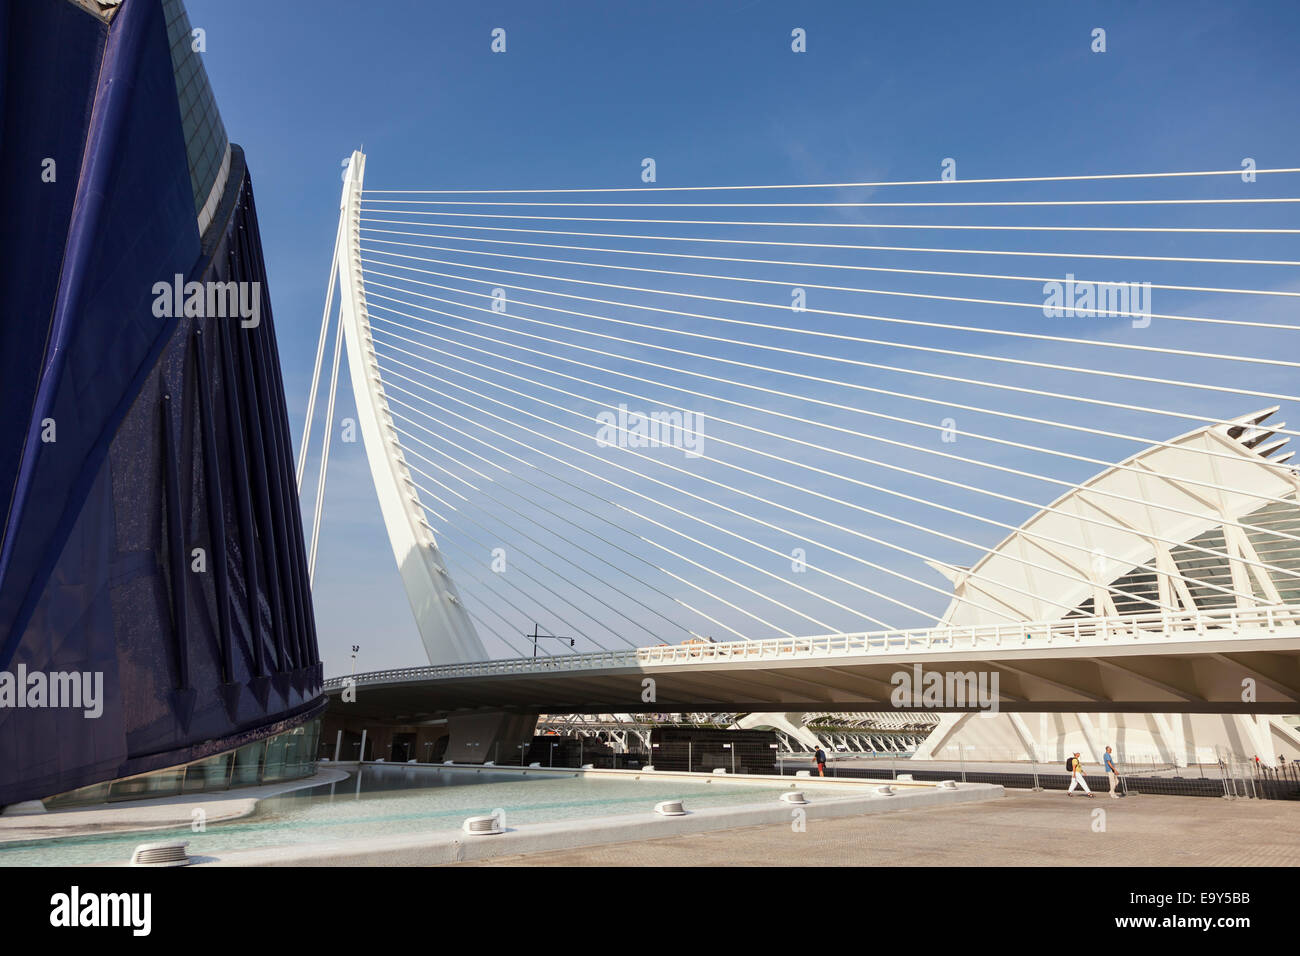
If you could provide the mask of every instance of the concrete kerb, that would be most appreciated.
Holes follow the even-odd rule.
[[[645,812],[592,819],[560,821],[511,827],[499,835],[473,836],[457,830],[356,839],[311,846],[293,846],[229,852],[205,859],[202,865],[234,866],[433,865],[545,851],[602,845],[769,824],[790,824],[798,813],[810,821],[1001,799],[1006,794],[1001,786],[982,784],[958,784],[955,790],[940,790],[932,785],[900,786],[892,796],[875,793],[875,782],[870,793],[831,797],[825,792],[812,796],[809,803],[793,807],[774,798],[767,804],[702,809],[677,817],[656,816],[648,806]],[[822,790],[801,779],[797,787],[805,792]],[[770,783],[771,777],[746,775]]]
[[[362,768],[400,770],[418,773],[489,774],[505,774],[519,776],[541,776],[580,777],[687,782],[694,784],[763,784],[769,786],[785,785],[789,789],[822,789],[843,790],[847,788],[873,789],[887,782],[899,789],[910,788],[921,790],[934,789],[939,781],[915,782],[848,777],[782,776],[771,774],[744,774],[633,769],[551,767],[527,767],[475,764],[395,763],[383,761],[339,761],[328,766],[346,770]]]

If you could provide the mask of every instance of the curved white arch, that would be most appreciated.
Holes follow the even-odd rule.
[[[360,256],[360,201],[366,156],[359,151],[352,153],[340,202],[341,236],[339,251],[340,313],[359,425],[383,519],[403,583],[431,665],[487,660],[488,654],[456,590],[423,509],[403,453],[380,378],[368,316]]]

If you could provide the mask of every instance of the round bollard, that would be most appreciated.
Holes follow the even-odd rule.
[[[465,833],[472,835],[492,835],[506,832],[500,825],[500,820],[496,814],[470,817],[465,820],[462,828]]]
[[[147,866],[170,867],[187,865],[192,862],[186,851],[189,841],[169,841],[138,845],[134,851],[131,860],[131,866]]]

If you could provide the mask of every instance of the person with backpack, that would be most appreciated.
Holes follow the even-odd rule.
[[[1085,794],[1089,797],[1093,797],[1092,793],[1088,787],[1082,771],[1082,764],[1080,759],[1080,755],[1077,751],[1071,758],[1067,759],[1067,769],[1071,774],[1071,782],[1066,795],[1072,794],[1076,786],[1080,786]]]
[[[1112,754],[1112,747],[1106,746],[1105,750],[1104,761],[1105,769],[1109,779],[1110,788],[1109,797],[1118,799],[1117,787],[1119,780],[1116,766]]]
[[[818,746],[814,755],[814,760],[820,777],[825,777],[826,755],[822,748]]]

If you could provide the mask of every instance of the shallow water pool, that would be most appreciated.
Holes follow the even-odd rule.
[[[166,830],[67,838],[0,845],[0,866],[61,865],[126,862],[137,844],[175,838],[188,839],[191,856],[215,855],[219,852],[285,845],[312,844],[355,838],[458,829],[466,817],[503,810],[507,826],[635,813],[651,813],[657,801],[681,797],[688,809],[758,804],[773,800],[792,783],[775,777],[772,784],[636,779],[598,775],[586,776],[519,775],[484,770],[477,773],[401,766],[367,767],[341,781],[262,800],[253,816],[226,823],[210,824],[205,832],[193,833],[188,825]]]

